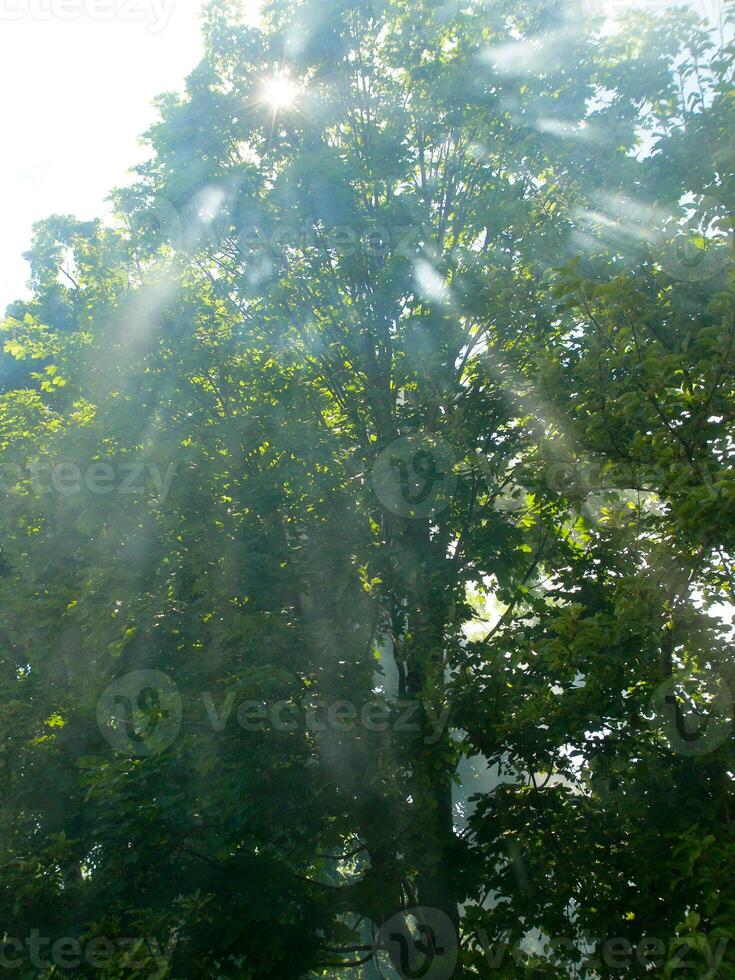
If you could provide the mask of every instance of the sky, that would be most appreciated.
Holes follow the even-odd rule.
[[[201,0],[0,0],[0,131],[3,135],[0,161],[0,310],[23,294],[28,268],[21,255],[30,245],[32,223],[54,213],[72,214],[84,220],[106,215],[105,199],[112,188],[126,182],[126,171],[146,156],[138,138],[155,118],[151,100],[162,91],[178,90],[201,56],[200,23]]]
[[[0,163],[0,315],[8,303],[26,295],[25,284],[29,270],[21,254],[30,247],[32,223],[53,214],[71,214],[83,220],[107,216],[105,200],[111,189],[126,182],[129,168],[146,156],[138,139],[155,118],[152,101],[161,92],[182,89],[185,78],[201,58],[200,15],[202,0],[0,0],[0,131],[3,135]],[[611,15],[632,4],[655,10],[674,0],[594,0],[609,5]],[[248,16],[255,21],[260,0],[244,0]],[[720,0],[688,0],[709,13]]]

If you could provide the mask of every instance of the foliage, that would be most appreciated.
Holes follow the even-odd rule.
[[[181,94],[161,96],[149,159],[114,197],[119,221],[113,228],[56,217],[37,226],[31,260],[33,299],[8,310],[0,403],[2,485],[0,694],[4,791],[0,817],[0,908],[5,936],[112,941],[105,964],[75,966],[76,976],[267,977],[374,975],[373,932],[398,912],[419,906],[442,910],[461,935],[458,976],[486,976],[493,953],[508,948],[497,976],[610,976],[616,971],[599,953],[606,942],[661,941],[663,970],[676,969],[676,942],[712,977],[732,971],[735,945],[712,967],[711,952],[733,933],[732,738],[710,719],[705,753],[678,746],[659,700],[669,687],[705,717],[721,704],[729,726],[734,663],[717,609],[733,600],[735,272],[733,261],[733,10],[718,39],[692,16],[635,16],[621,33],[602,34],[600,18],[571,3],[419,0],[270,0],[260,29],[246,28],[232,2],[212,0],[205,19],[206,55]],[[165,674],[182,702],[176,737],[152,751],[122,752],[98,719],[104,691],[136,670]],[[378,474],[388,458],[420,473],[416,445],[443,465],[431,473],[447,490],[428,508],[388,506]],[[150,735],[176,711],[174,703],[153,699],[137,705]],[[267,98],[268,79],[287,76],[295,97],[278,105]],[[245,725],[237,708],[265,706],[264,726]],[[625,975],[647,976],[645,959],[629,957]],[[382,710],[386,725],[364,724],[369,704]],[[53,976],[24,962],[17,976]]]

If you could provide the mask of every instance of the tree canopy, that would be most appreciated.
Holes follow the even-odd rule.
[[[4,966],[18,976],[290,978],[331,977],[597,977],[672,974],[684,963],[704,977],[729,977],[735,967],[732,708],[735,674],[727,619],[734,599],[735,512],[734,5],[713,28],[684,9],[659,17],[635,11],[613,32],[593,5],[520,0],[269,0],[256,29],[232,0],[211,0],[204,14],[205,55],[180,93],[160,96],[148,159],[113,197],[117,220],[107,224],[58,215],[36,225],[30,263],[33,298],[8,308],[0,367],[0,769],[0,903]]]

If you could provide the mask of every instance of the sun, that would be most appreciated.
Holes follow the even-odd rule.
[[[297,94],[297,86],[288,76],[284,75],[271,77],[264,82],[261,94],[261,99],[275,110],[288,108],[294,104]]]

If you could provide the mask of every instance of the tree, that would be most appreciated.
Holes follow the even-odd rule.
[[[656,957],[675,967],[676,940],[726,976],[734,908],[724,885],[735,858],[730,826],[732,663],[722,626],[706,611],[731,597],[733,273],[731,148],[733,46],[690,18],[633,18],[626,34],[600,36],[601,22],[573,5],[272,0],[259,29],[245,28],[232,4],[214,1],[205,17],[206,54],[181,97],[165,95],[136,184],[117,192],[118,228],[54,218],[38,227],[32,258],[34,301],[11,308],[5,353],[37,370],[2,396],[4,482],[2,687],[6,790],[2,813],[4,925],[10,938],[30,935],[111,940],[104,964],[79,955],[78,975],[273,976],[341,975],[343,969],[420,971],[410,909],[435,938],[434,973],[448,977],[456,943],[456,976],[528,976],[611,975],[616,965],[642,977]],[[702,713],[711,720],[698,742],[688,726]]]

